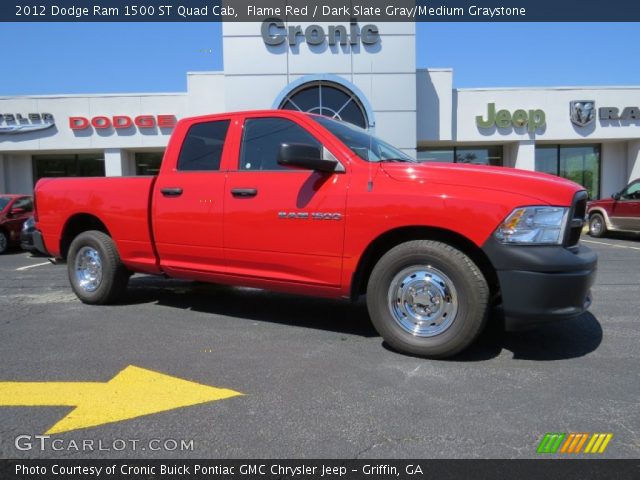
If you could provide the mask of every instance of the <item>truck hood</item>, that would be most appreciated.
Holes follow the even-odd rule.
[[[585,188],[573,182],[553,175],[505,167],[493,167],[481,165],[438,163],[432,162],[419,164],[395,163],[382,163],[380,168],[395,180],[407,182],[427,182],[463,186],[522,195],[546,204],[557,205],[570,205],[576,192]]]

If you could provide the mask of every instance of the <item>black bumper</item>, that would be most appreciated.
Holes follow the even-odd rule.
[[[35,230],[32,235],[32,238],[33,248],[44,255],[49,255],[47,251],[46,250],[41,232],[39,230]]]
[[[591,287],[595,281],[597,265],[597,255],[587,247],[581,246],[570,249],[559,246],[525,246],[503,245],[491,238],[483,248],[496,270],[501,292],[503,310],[505,318],[505,325],[508,330],[515,330],[552,321],[574,318],[584,312],[591,304]]]
[[[24,250],[28,251],[32,251],[36,249],[35,248],[33,241],[33,231],[28,231],[26,232],[23,230],[20,235],[20,247]]]

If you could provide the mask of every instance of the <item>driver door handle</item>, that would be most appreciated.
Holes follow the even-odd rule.
[[[235,188],[230,190],[233,197],[240,198],[248,198],[257,196],[258,190],[254,188]]]
[[[163,196],[168,197],[177,197],[183,194],[183,189],[179,187],[171,187],[169,188],[161,188],[160,190]]]

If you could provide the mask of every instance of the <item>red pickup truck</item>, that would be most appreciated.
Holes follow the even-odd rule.
[[[71,286],[83,303],[104,304],[117,300],[133,272],[323,296],[355,299],[365,293],[372,323],[389,344],[400,351],[431,357],[448,357],[462,350],[474,340],[485,325],[490,307],[501,303],[509,328],[578,316],[589,306],[597,255],[579,243],[588,195],[579,185],[556,177],[513,169],[455,164],[420,164],[401,151],[359,128],[324,117],[289,111],[253,111],[182,119],[175,128],[157,177],[44,179],[36,184],[36,244],[67,263]]]

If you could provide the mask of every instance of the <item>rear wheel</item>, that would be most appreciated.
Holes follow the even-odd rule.
[[[374,326],[390,346],[402,352],[433,358],[442,358],[452,356],[470,345],[481,332],[486,320],[489,292],[486,280],[476,264],[464,253],[447,244],[434,241],[420,240],[407,242],[392,249],[381,258],[372,271],[367,287],[367,306]]]
[[[589,232],[591,236],[598,238],[604,236],[606,232],[606,226],[604,218],[600,213],[594,213],[589,220]]]
[[[126,288],[130,274],[121,261],[114,242],[108,235],[99,231],[87,231],[77,236],[70,245],[67,261],[69,279],[73,290],[81,301],[88,304],[106,304],[115,302],[122,294]]]

